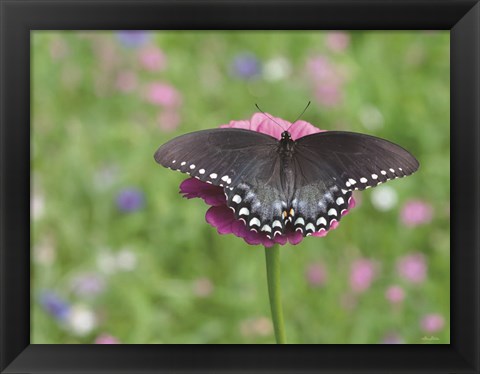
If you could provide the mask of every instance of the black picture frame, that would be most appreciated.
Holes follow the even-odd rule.
[[[78,372],[87,373],[128,372],[136,373],[245,372],[343,372],[347,373],[362,372],[480,373],[479,244],[479,209],[480,49],[480,4],[473,0],[344,0],[198,1],[104,0],[96,1],[0,0],[1,50],[1,144],[0,148],[1,162],[0,228],[1,252],[0,369],[2,373]],[[288,29],[319,30],[323,29],[378,30],[450,30],[451,40],[451,344],[445,345],[267,345],[263,346],[153,345],[38,345],[30,344],[30,121],[30,31],[35,30],[80,30],[159,29],[254,29],[271,30]]]

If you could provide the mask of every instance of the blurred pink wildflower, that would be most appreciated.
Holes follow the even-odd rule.
[[[133,91],[137,86],[138,83],[136,74],[132,71],[122,71],[117,75],[116,84],[116,88],[120,91],[126,93]]]
[[[329,49],[334,52],[341,52],[345,51],[348,47],[350,43],[350,38],[349,34],[345,32],[336,31],[334,32],[329,32],[326,37],[326,44]]]
[[[195,280],[193,286],[193,290],[195,295],[202,298],[207,297],[211,295],[214,289],[214,288],[213,284],[209,278],[203,277],[204,278],[199,278]]]
[[[401,218],[403,223],[407,226],[413,227],[416,226],[429,223],[433,217],[433,209],[431,205],[423,201],[419,200],[411,200],[404,205],[401,212]]]
[[[322,263],[313,263],[308,266],[305,273],[306,278],[309,285],[315,287],[320,287],[324,285],[326,281],[327,277],[327,275],[325,267]]]
[[[120,342],[118,339],[111,335],[103,333],[104,334],[99,335],[95,340],[95,344],[120,344]]]
[[[350,286],[353,291],[357,293],[362,293],[369,289],[376,275],[376,271],[375,264],[373,261],[366,259],[358,259],[352,263],[351,267],[350,276]]]
[[[400,276],[406,280],[412,283],[420,283],[424,281],[426,277],[427,267],[426,261],[424,255],[420,253],[415,253],[408,255],[401,258],[397,261],[397,270]]]
[[[147,86],[145,94],[146,99],[151,103],[156,105],[160,105],[166,107],[178,107],[181,103],[182,100],[181,95],[176,88],[169,84],[157,82],[151,84]]]
[[[403,301],[405,297],[405,293],[402,287],[395,285],[393,285],[388,288],[385,294],[386,299],[392,304],[399,304]]]
[[[306,67],[314,85],[314,91],[317,101],[324,106],[335,106],[341,103],[342,99],[342,86],[344,82],[344,78],[340,70],[326,57],[321,55],[308,59]]]
[[[425,332],[432,333],[440,331],[444,326],[445,325],[445,321],[443,317],[439,314],[427,314],[422,318],[420,323],[421,329]]]
[[[211,185],[194,178],[190,178],[183,181],[180,186],[180,192],[188,199],[197,197],[201,198],[209,205],[211,205],[206,214],[206,221],[211,225],[216,228],[219,234],[233,234],[238,237],[243,238],[249,245],[262,245],[266,247],[271,247],[275,244],[285,245],[288,242],[294,245],[300,243],[303,239],[303,235],[299,232],[287,225],[287,231],[285,235],[277,235],[270,240],[265,232],[260,232],[250,231],[242,221],[236,219],[232,210],[228,207],[222,187]],[[283,119],[271,116],[280,126],[276,124],[262,113],[255,113],[250,120],[245,120],[233,121],[219,127],[226,128],[238,128],[247,129],[267,134],[281,140],[281,133],[289,127],[291,123]],[[300,120],[289,130],[293,140],[297,139],[304,136],[322,131],[309,123],[304,121]],[[343,215],[347,214],[351,208],[355,207],[355,201],[353,197],[349,200],[349,209]],[[329,232],[323,230],[320,232],[316,232],[311,236],[323,237]],[[333,222],[330,229],[334,229],[338,226],[338,222]]]
[[[158,115],[157,119],[159,126],[163,131],[168,132],[175,130],[179,125],[181,120],[181,118],[178,112],[174,110],[166,109],[168,110],[164,110]]]
[[[141,66],[147,70],[154,71],[160,71],[165,69],[166,65],[166,57],[162,50],[157,47],[153,46],[149,46],[144,48],[140,51],[138,56]]]

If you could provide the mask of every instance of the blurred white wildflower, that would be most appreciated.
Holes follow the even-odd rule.
[[[79,336],[84,336],[91,332],[97,325],[97,320],[94,312],[90,309],[83,305],[74,305],[71,309],[69,314],[67,318],[67,326],[72,333]]]
[[[31,196],[31,203],[30,207],[31,213],[31,217],[35,220],[37,220],[43,217],[45,212],[45,198],[43,194],[39,192],[34,192],[33,196]]]
[[[33,248],[33,257],[35,262],[42,265],[51,265],[55,261],[56,253],[56,249],[54,243],[52,239],[47,237],[48,238],[42,238]]]
[[[360,110],[359,117],[360,121],[366,129],[371,130],[376,130],[382,128],[384,124],[384,118],[380,110],[376,107],[372,105],[366,105]]]
[[[266,80],[273,81],[277,81],[285,78],[289,76],[291,72],[291,64],[286,58],[282,57],[276,57],[266,62],[264,69],[264,75]]]
[[[386,186],[380,186],[372,191],[371,196],[371,201],[373,206],[378,210],[383,211],[387,211],[391,209],[396,205],[398,201],[398,197],[396,191],[392,187]]]
[[[117,255],[116,260],[117,266],[120,270],[129,271],[134,270],[137,264],[137,257],[135,253],[129,249],[122,249]]]
[[[112,252],[111,250],[105,249],[101,251],[97,257],[97,266],[100,270],[106,274],[110,274],[114,273],[118,271],[130,271],[136,268],[137,262],[137,257],[135,253],[129,249],[124,248],[117,253]]]

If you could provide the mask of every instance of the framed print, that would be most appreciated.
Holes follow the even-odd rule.
[[[386,372],[479,372],[478,179],[480,5],[476,1],[388,2],[252,2],[78,1],[2,1],[2,81],[1,372],[244,372]]]

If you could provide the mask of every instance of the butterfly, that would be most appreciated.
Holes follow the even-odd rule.
[[[242,220],[251,231],[264,232],[268,237],[285,234],[288,226],[306,236],[323,230],[328,231],[334,222],[338,222],[347,210],[354,190],[362,190],[373,187],[392,179],[408,176],[418,169],[419,164],[413,155],[400,146],[380,138],[360,133],[337,131],[326,131],[309,135],[293,140],[288,130],[282,132],[280,140],[263,133],[239,128],[219,128],[188,133],[175,138],[161,146],[154,155],[155,161],[165,167],[188,174],[204,182],[223,188],[228,206],[233,210],[236,219]]]

